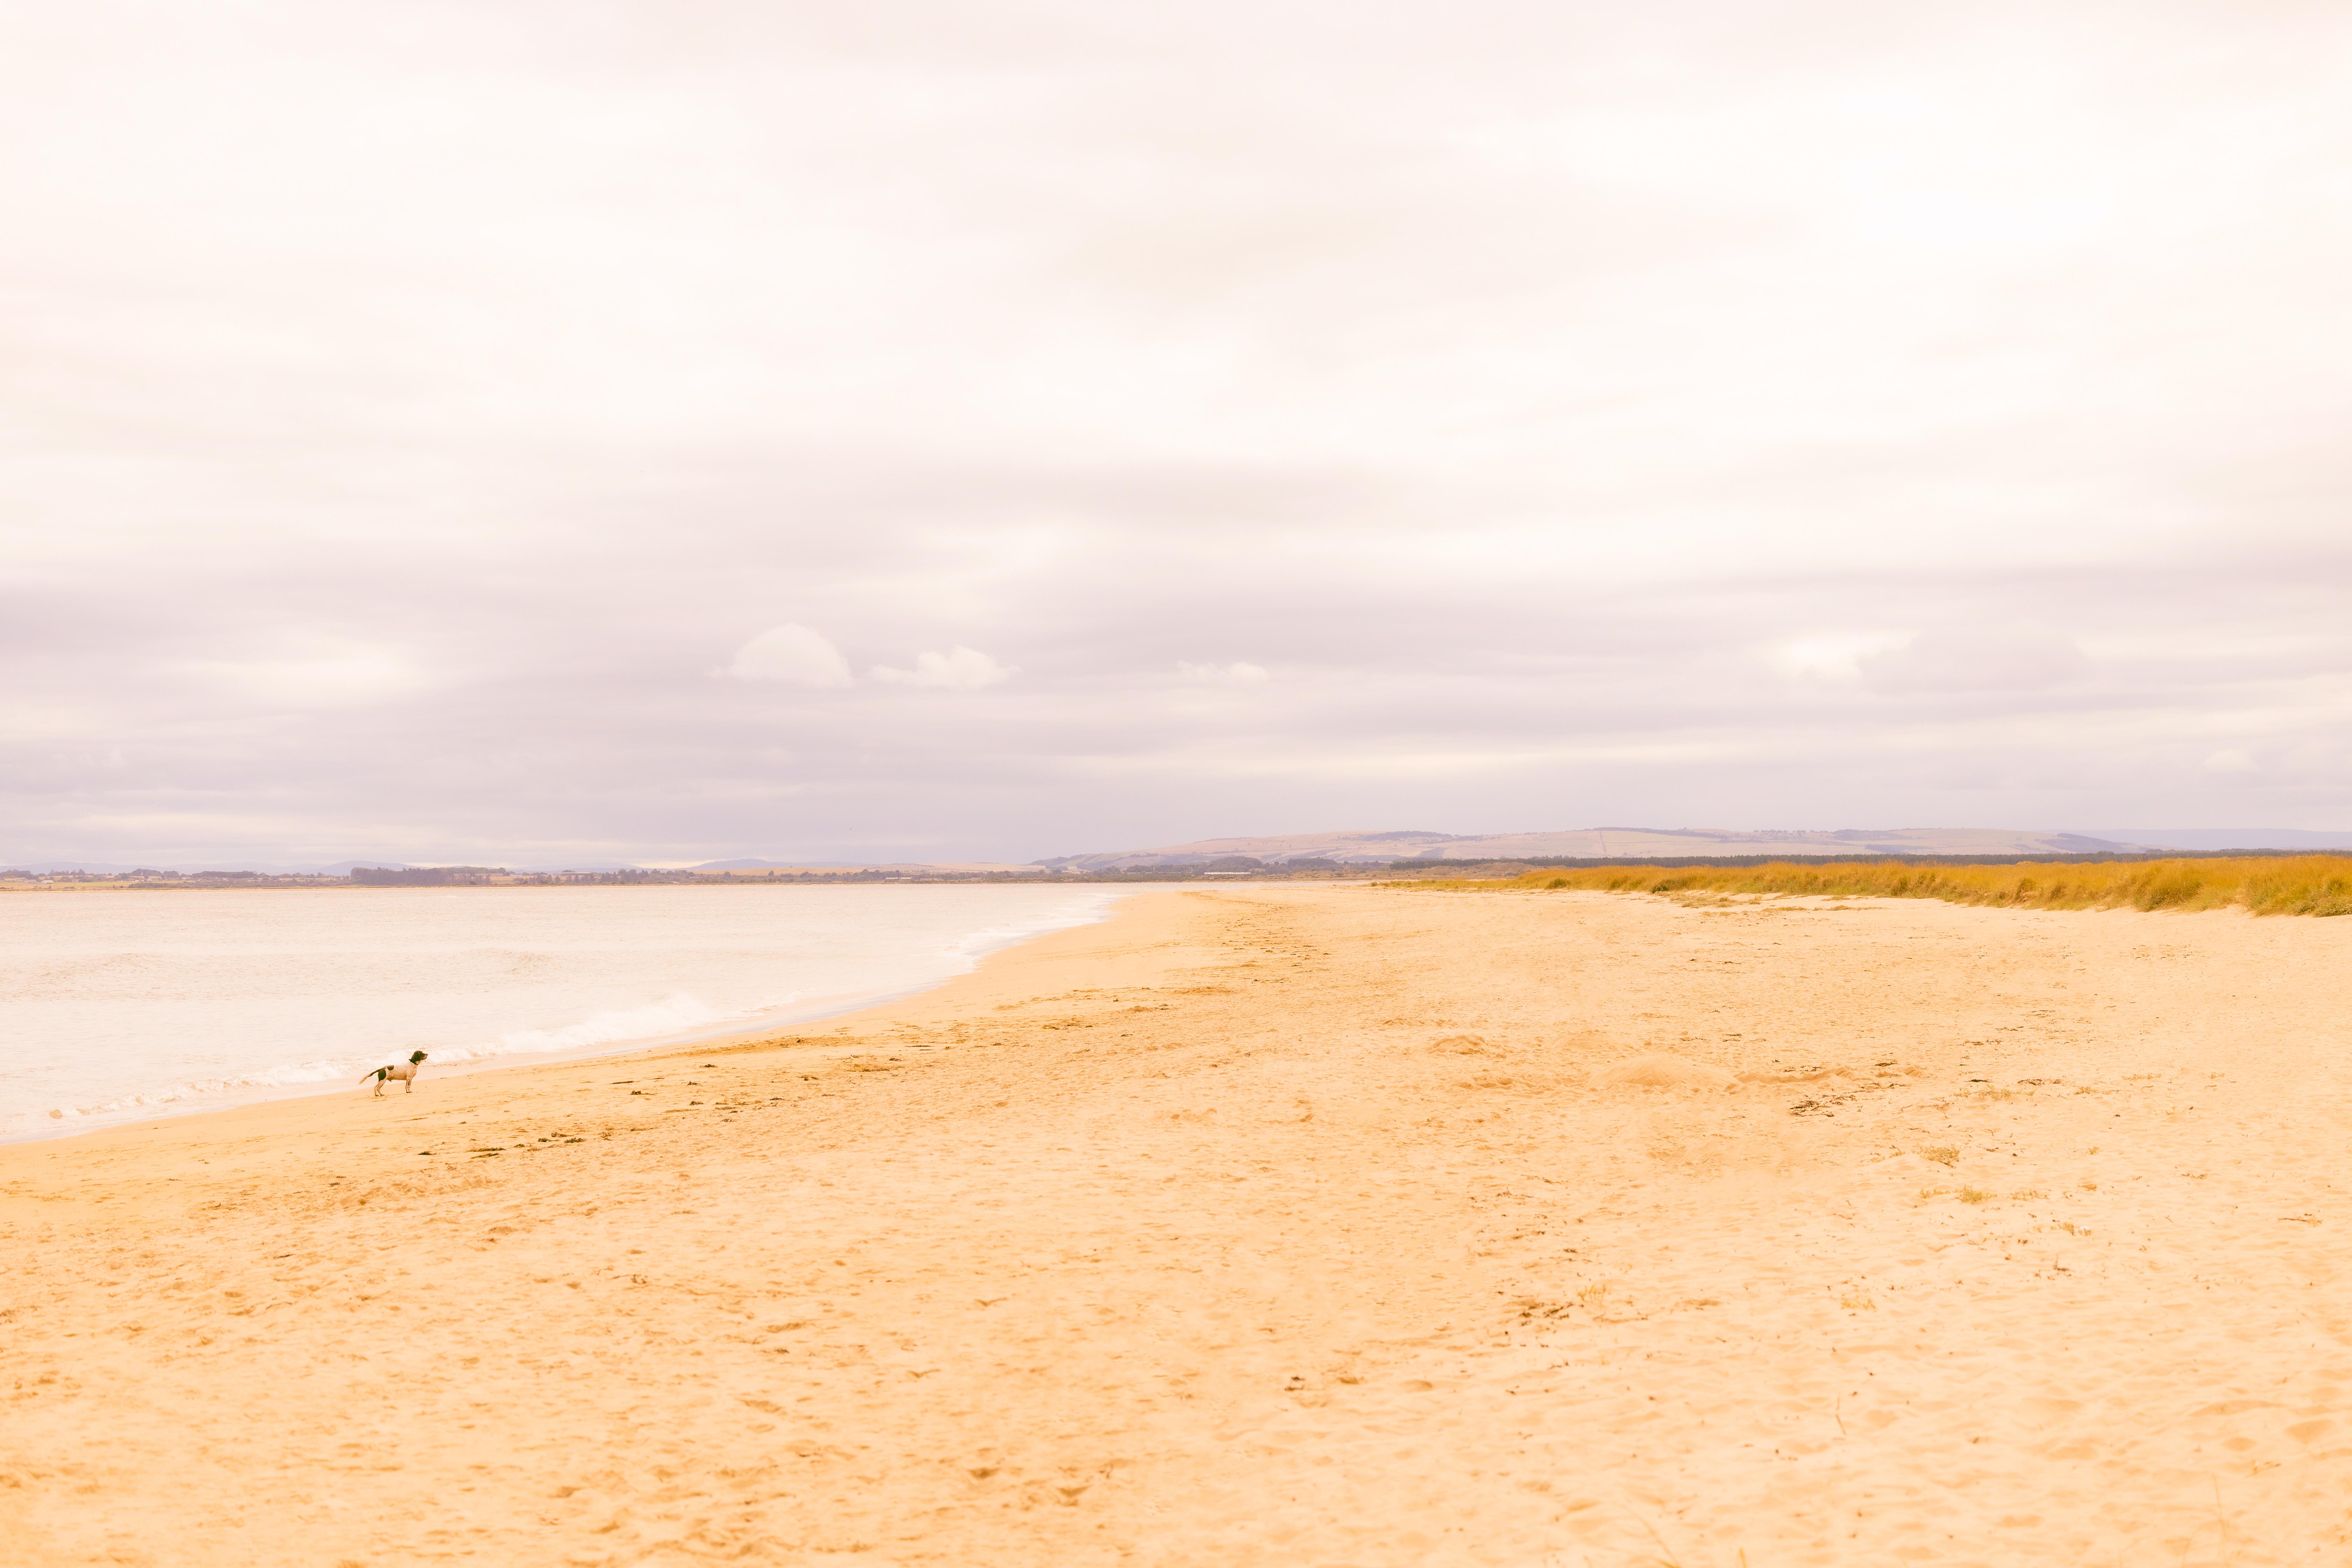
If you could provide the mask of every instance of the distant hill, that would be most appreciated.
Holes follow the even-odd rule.
[[[1783,856],[2081,854],[2131,851],[2137,844],[2073,833],[2004,829],[1758,830],[1601,827],[1464,837],[1420,831],[1354,831],[1213,839],[1159,847],[1057,858],[1034,863],[1049,868],[1093,871],[1160,865],[1200,865],[1222,859],[1245,858],[1274,865],[1307,859],[1360,864],[1417,858],[1456,860]]]

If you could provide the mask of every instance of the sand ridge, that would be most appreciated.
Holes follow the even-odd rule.
[[[1012,950],[945,989],[778,1042],[480,1075],[372,1102],[354,1093],[2,1151],[0,1522],[28,1563],[784,1563],[1279,1564],[2335,1563],[2352,1558],[2352,1318],[2340,1288],[2352,1227],[2344,1178],[2352,921],[1975,910],[1924,902],[1706,907],[1643,898],[1255,887],[1139,898],[1112,921]],[[1611,1085],[1611,1067],[1648,1054],[1717,1068],[1696,1089]]]

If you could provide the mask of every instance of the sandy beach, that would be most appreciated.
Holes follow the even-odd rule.
[[[1580,892],[1475,894],[1298,885],[1139,896],[1110,921],[1028,942],[932,993],[789,1037],[436,1079],[376,1100],[359,1090],[0,1150],[0,1533],[10,1563],[389,1568],[427,1563],[1289,1565],[2335,1564],[2352,1561],[2352,920],[1969,909],[1917,900],[1726,902]],[[1679,1058],[1669,1088],[1612,1081],[1628,1058]]]

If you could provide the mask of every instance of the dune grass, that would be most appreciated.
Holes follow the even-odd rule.
[[[1500,880],[1406,880],[1391,886],[1465,891],[1574,889],[1671,894],[1928,898],[1966,904],[2047,910],[2130,909],[2192,910],[2240,907],[2258,915],[2352,915],[2352,856],[2299,856],[2115,862],[1934,866],[1891,861],[1775,862],[1755,867],[1620,867],[1539,869]]]

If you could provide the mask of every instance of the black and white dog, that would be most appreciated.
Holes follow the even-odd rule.
[[[428,1054],[421,1049],[415,1052],[407,1062],[381,1068],[363,1077],[362,1080],[374,1079],[374,1097],[382,1097],[386,1080],[401,1080],[407,1084],[407,1092],[413,1093],[415,1081]]]

